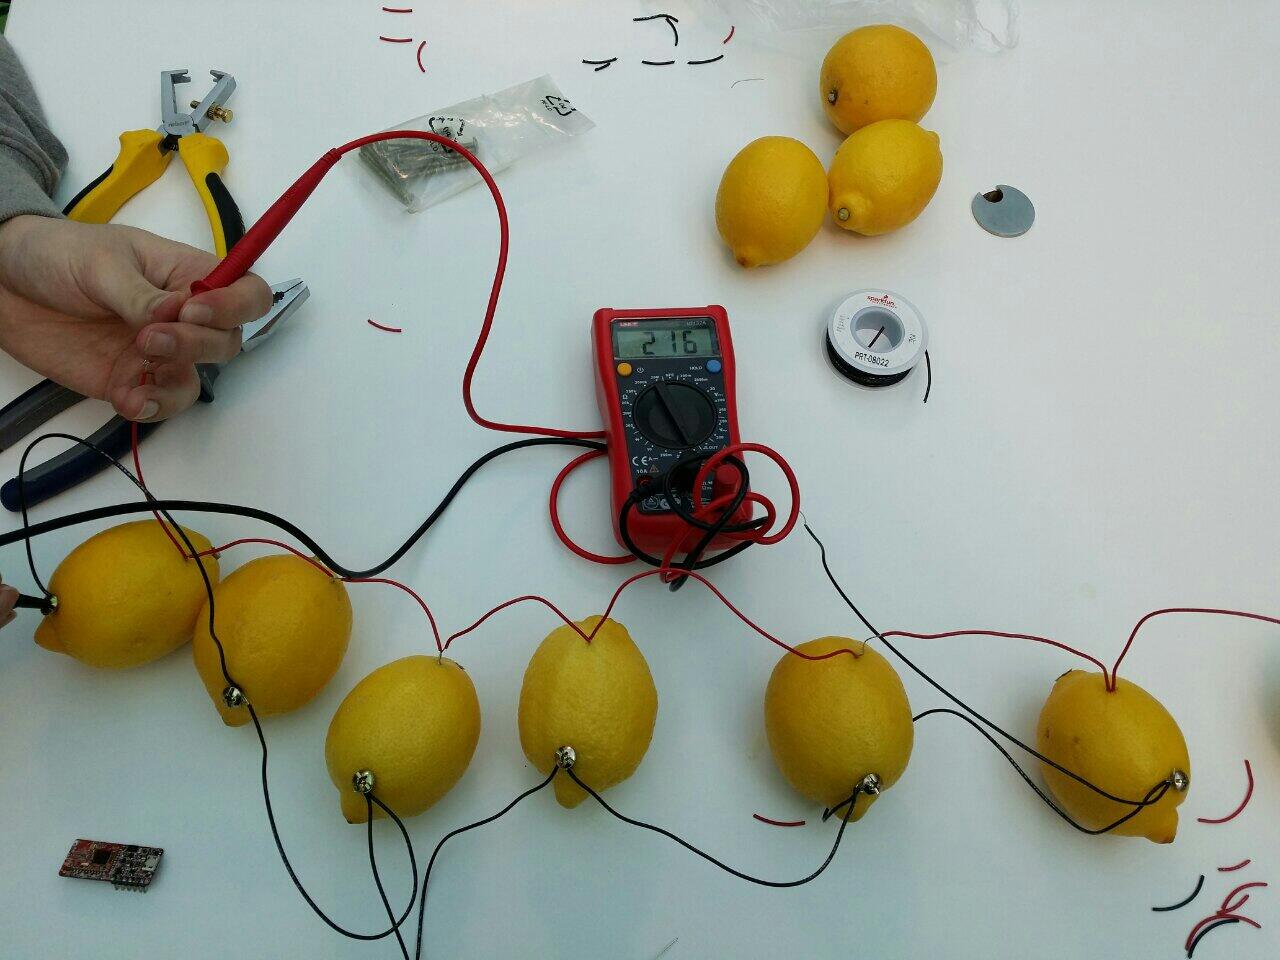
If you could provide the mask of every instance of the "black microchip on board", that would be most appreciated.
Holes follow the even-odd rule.
[[[153,879],[164,851],[160,848],[137,845],[78,839],[71,847],[59,872],[59,876],[110,882],[118,889],[145,892]]]

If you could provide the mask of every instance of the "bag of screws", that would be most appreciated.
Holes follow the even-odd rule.
[[[402,123],[391,130],[423,130],[448,138],[476,156],[491,173],[497,173],[528,154],[591,129],[595,125],[565,97],[550,76],[546,75],[498,92],[469,100]],[[461,154],[438,142],[413,139],[397,139],[368,144],[358,151],[363,164],[410,212],[419,212],[482,181],[479,175]]]

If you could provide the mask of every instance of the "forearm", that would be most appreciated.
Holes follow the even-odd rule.
[[[23,214],[57,216],[60,210],[51,198],[66,164],[66,153],[61,143],[48,127],[36,95],[15,53],[7,41],[0,37],[0,224],[13,217]]]

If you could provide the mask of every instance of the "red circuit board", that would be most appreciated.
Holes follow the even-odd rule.
[[[157,870],[164,851],[160,848],[118,843],[78,839],[71,847],[59,872],[59,876],[110,882],[118,889],[146,892]]]

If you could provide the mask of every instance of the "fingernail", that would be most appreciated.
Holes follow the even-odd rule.
[[[145,421],[153,417],[157,414],[159,407],[157,402],[153,400],[149,400],[144,403],[136,419]]]
[[[213,311],[211,307],[204,303],[189,301],[182,308],[179,315],[180,321],[198,325],[207,325],[213,320]]]
[[[171,334],[164,332],[153,332],[148,335],[144,348],[144,353],[151,356],[160,357],[168,357],[173,355],[176,349],[176,340]]]

